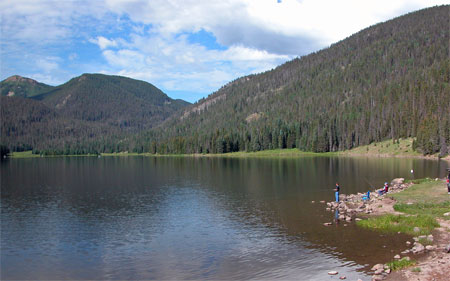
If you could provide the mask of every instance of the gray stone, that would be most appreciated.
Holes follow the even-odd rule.
[[[400,259],[401,258],[400,255],[398,255],[398,254],[394,256],[394,259]]]
[[[431,251],[436,249],[436,246],[432,245],[429,245],[425,246],[425,248],[427,251]]]
[[[339,273],[336,271],[330,271],[329,270],[328,275],[336,275]]]
[[[425,247],[421,244],[420,243],[416,243],[416,245],[412,248],[412,252],[415,253],[420,253],[424,251],[425,251]]]
[[[448,212],[446,213],[442,214],[445,216],[450,216],[450,212]]]
[[[375,271],[379,269],[384,269],[384,265],[382,264],[378,264],[374,265],[371,269],[373,271]]]
[[[376,275],[380,275],[384,272],[384,268],[380,268],[382,269],[378,269],[373,273]]]

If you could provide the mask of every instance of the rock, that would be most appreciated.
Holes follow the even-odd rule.
[[[330,271],[329,270],[328,275],[336,275],[339,273],[336,271]]]
[[[384,268],[382,268],[377,270],[373,273],[376,275],[380,275],[384,272]]]
[[[327,204],[327,206],[331,207],[333,205],[329,202],[325,203]]]
[[[446,246],[444,250],[446,253],[450,253],[450,244]]]
[[[445,216],[450,216],[450,212],[448,212],[446,213],[442,214]]]
[[[403,184],[405,179],[403,178],[396,178],[391,181],[391,185],[399,185]]]
[[[411,251],[407,249],[407,250],[402,251],[402,252],[400,253],[404,255],[409,253]]]
[[[341,276],[340,278],[341,280],[345,280],[346,278],[346,276]]]
[[[353,219],[350,217],[346,217],[345,220],[349,222]]]
[[[355,221],[361,221],[363,219],[359,218],[355,218]]]
[[[331,208],[326,208],[326,211],[331,211]]]
[[[345,219],[345,215],[339,215],[339,220],[344,220]]]
[[[327,226],[329,226],[333,224],[331,222],[327,222],[322,225]]]
[[[413,237],[413,239],[416,243],[419,239],[418,237]]]
[[[405,257],[404,259],[408,261],[412,260],[409,258],[411,257]]]
[[[427,236],[427,240],[433,242],[434,239],[433,234],[432,236],[431,234]]]
[[[431,251],[436,249],[436,246],[432,245],[429,245],[425,246],[425,248],[427,251]]]
[[[422,235],[418,236],[419,241],[421,239],[425,239],[428,237],[425,235]]]
[[[391,273],[391,269],[389,268],[387,269],[385,269],[385,273],[390,274]]]
[[[382,264],[378,264],[374,265],[371,269],[373,271],[375,271],[379,269],[384,269],[384,265]]]
[[[374,275],[373,277],[372,275],[372,281],[378,281],[383,280],[383,276],[378,275]]]
[[[315,203],[315,201],[311,201],[311,203]]]
[[[406,244],[409,245],[412,243],[410,241],[406,241]]]
[[[425,251],[425,247],[421,244],[420,243],[416,243],[416,245],[412,248],[412,252],[415,253],[420,253],[424,251]]]
[[[400,255],[398,255],[398,254],[394,256],[394,259],[400,259],[401,258]]]
[[[420,230],[420,228],[418,227],[414,227],[413,231],[415,232],[419,232]]]
[[[320,203],[324,204],[326,202],[323,200],[321,200]]]

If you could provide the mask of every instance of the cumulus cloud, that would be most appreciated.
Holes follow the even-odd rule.
[[[94,38],[89,39],[89,42],[93,43],[98,45],[102,50],[107,48],[110,47],[115,47],[118,45],[116,41],[114,40],[110,40],[102,36],[98,36],[97,38],[93,39]]]
[[[66,80],[83,72],[98,72],[127,76],[148,81],[167,91],[187,91],[199,93],[197,98],[208,94],[229,81],[244,75],[265,71],[297,56],[301,56],[327,46],[371,25],[420,8],[449,3],[442,0],[287,0],[138,0],[74,0],[68,1],[46,0],[6,0],[0,2],[0,9],[2,38],[0,42],[2,62],[1,76],[20,74],[41,77],[43,82]],[[190,40],[190,35],[205,32],[213,38],[219,47],[206,44],[200,40]]]

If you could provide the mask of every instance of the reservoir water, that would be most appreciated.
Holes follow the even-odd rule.
[[[74,157],[68,158],[7,159],[1,163],[1,279],[202,279],[286,279],[319,280],[329,279],[327,272],[334,269],[351,280],[369,280],[369,270],[373,264],[391,261],[393,256],[406,248],[405,241],[410,237],[403,235],[386,235],[359,228],[353,223],[341,223],[326,227],[323,223],[333,221],[334,214],[326,211],[320,200],[332,201],[335,181],[340,183],[342,193],[364,192],[396,177],[414,178],[443,177],[448,163],[434,160],[410,159],[323,157],[308,157],[297,159],[229,159],[223,158]]]

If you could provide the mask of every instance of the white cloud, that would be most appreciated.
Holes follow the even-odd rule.
[[[59,69],[58,58],[54,57],[47,57],[45,58],[38,58],[35,63],[35,64],[37,68],[45,73],[49,73],[51,72]]]
[[[127,76],[148,81],[165,90],[198,92],[199,96],[208,94],[228,82],[240,76],[268,70],[296,56],[303,55],[327,46],[373,24],[422,8],[450,2],[439,0],[283,0],[281,4],[274,0],[98,0],[73,0],[69,1],[47,0],[6,0],[0,2],[1,30],[0,51],[3,62],[1,77],[23,68],[23,74],[33,71],[46,82],[68,79],[83,72],[100,72]],[[200,40],[193,43],[189,39],[189,35],[201,30],[212,35],[223,48],[213,49]],[[82,42],[86,42],[83,50],[77,49]]]
[[[89,42],[96,44],[103,50],[109,47],[117,47],[118,45],[118,43],[114,40],[110,40],[102,36],[98,36],[97,38],[93,39],[94,38],[89,39]]]

